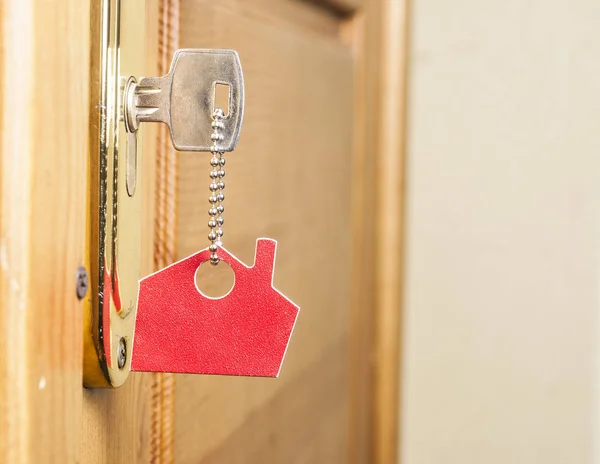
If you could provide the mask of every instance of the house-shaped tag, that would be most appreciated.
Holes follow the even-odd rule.
[[[272,286],[276,246],[276,241],[269,239],[257,240],[255,264],[250,268],[223,248],[219,248],[219,257],[230,265],[235,275],[235,282],[231,292],[221,298],[215,299],[204,296],[197,288],[195,280],[196,271],[202,263],[210,259],[210,251],[205,249],[141,280],[139,286],[138,306],[132,354],[131,370],[140,371],[277,377],[279,372],[298,313],[300,309]]]

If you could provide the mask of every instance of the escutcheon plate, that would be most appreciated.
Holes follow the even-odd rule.
[[[141,143],[126,133],[122,112],[123,88],[127,82],[122,76],[139,76],[144,72],[145,22],[145,0],[101,0],[92,3],[91,30],[92,35],[90,105],[90,139],[88,176],[87,263],[90,274],[90,291],[85,302],[83,382],[86,387],[117,387],[123,384],[129,375],[137,304],[138,281],[140,277],[141,255],[141,178],[135,174],[141,165]]]

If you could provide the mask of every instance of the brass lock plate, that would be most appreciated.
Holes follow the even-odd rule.
[[[141,166],[141,143],[134,138],[140,134],[127,134],[123,120],[123,76],[139,76],[144,72],[145,42],[145,0],[102,0],[92,2],[91,35],[90,135],[88,183],[87,246],[87,265],[90,276],[90,291],[85,302],[83,384],[88,387],[116,387],[122,385],[129,376],[141,258],[141,221],[142,202],[141,176],[136,175]]]

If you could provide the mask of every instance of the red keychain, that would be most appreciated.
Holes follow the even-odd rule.
[[[210,178],[209,239],[211,243],[209,247],[141,280],[139,285],[138,306],[130,370],[137,371],[277,377],[299,312],[299,308],[272,286],[276,248],[276,241],[262,238],[257,241],[254,266],[247,266],[221,246],[223,218],[224,158],[217,144],[222,138],[219,133],[224,127],[222,110],[216,109],[213,114],[213,141]],[[221,260],[230,265],[235,275],[235,282],[231,291],[221,298],[216,299],[204,296],[196,286],[196,271],[206,260],[217,266]]]
[[[138,371],[169,372],[277,377],[279,372],[296,319],[299,308],[272,286],[276,241],[261,238],[257,242],[255,263],[250,268],[223,248],[218,249],[220,259],[230,265],[235,275],[235,284],[231,291],[222,298],[213,299],[202,294],[196,286],[195,275],[199,266],[210,259],[210,250],[206,249],[180,261],[140,281],[137,319],[131,370]]]

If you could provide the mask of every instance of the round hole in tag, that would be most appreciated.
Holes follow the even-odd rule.
[[[201,294],[206,297],[212,299],[218,299],[223,297],[230,293],[235,283],[235,275],[233,270],[229,264],[222,259],[217,266],[213,265],[208,261],[203,262],[197,270],[195,276],[196,287]]]

